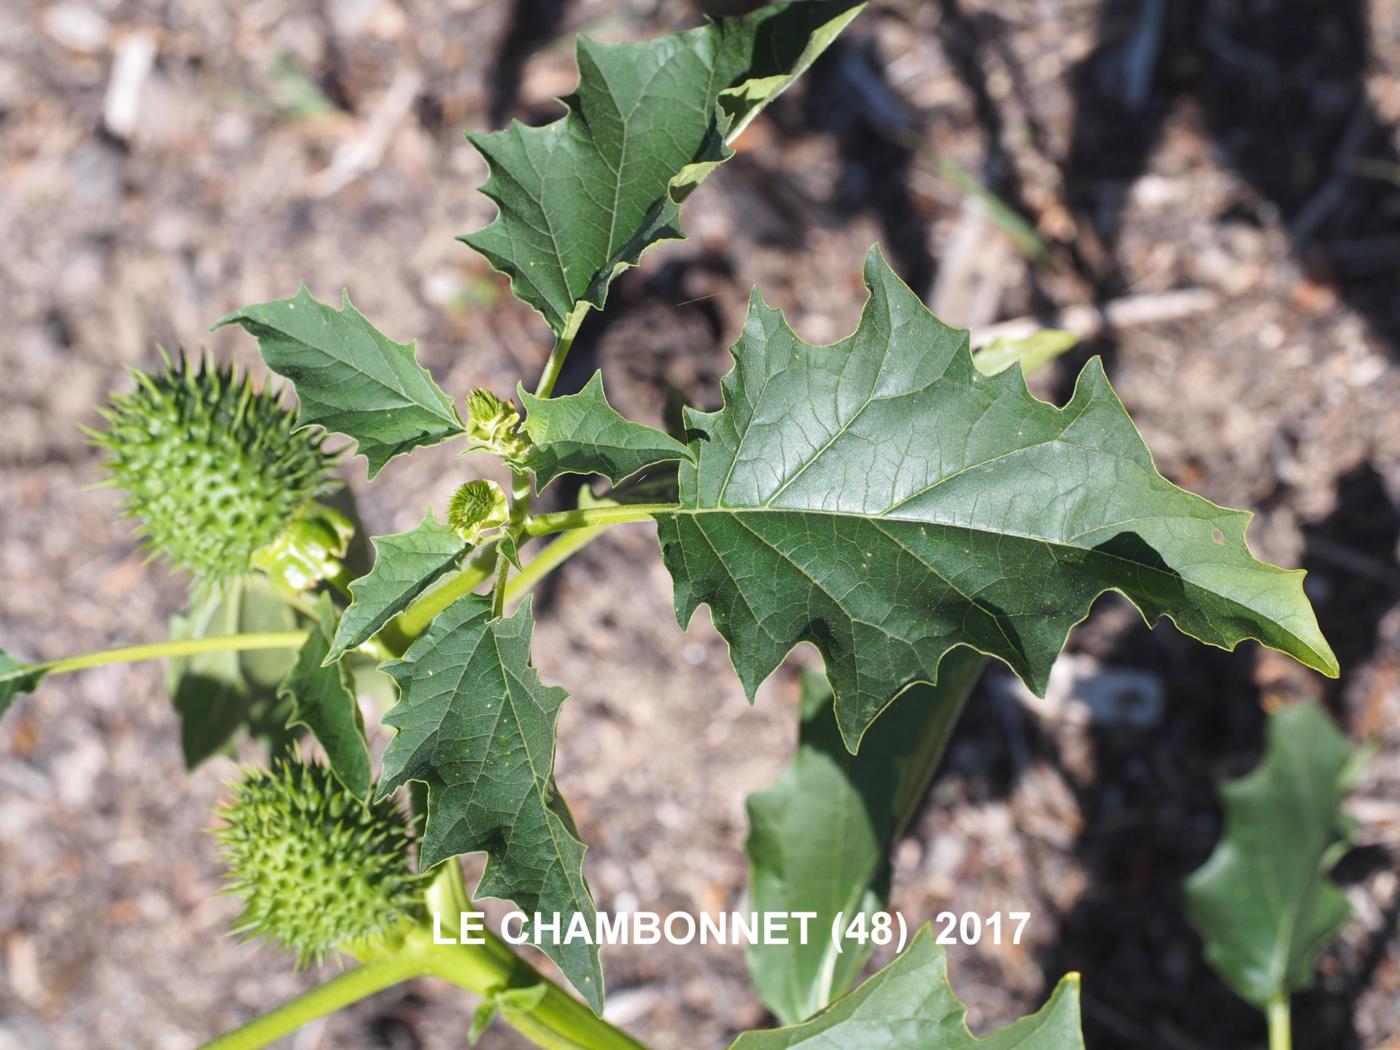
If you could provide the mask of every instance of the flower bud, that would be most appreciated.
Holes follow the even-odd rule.
[[[518,430],[520,416],[514,405],[484,388],[475,388],[467,397],[468,412],[467,431],[473,449],[492,452],[511,462],[521,462],[530,445],[529,437]]]
[[[478,480],[464,483],[454,494],[450,502],[447,515],[449,524],[465,541],[474,542],[486,530],[505,524],[509,516],[509,505],[504,491],[494,482],[487,480]]]

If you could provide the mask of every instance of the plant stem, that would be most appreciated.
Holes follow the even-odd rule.
[[[547,1050],[645,1050],[636,1041],[593,1014],[587,1006],[538,973],[495,934],[485,931],[482,944],[433,944],[424,929],[411,934],[405,949],[426,953],[429,973],[485,998],[507,989],[543,987],[545,995],[530,1010],[502,1010],[503,1018],[520,1033]],[[473,909],[458,860],[450,859],[440,867],[427,893],[427,904],[442,930],[460,941],[461,931],[460,915]]]
[[[550,397],[581,324],[589,309],[589,304],[582,301],[575,305],[566,322],[565,328],[558,338],[550,354],[537,385],[534,396],[542,399]]]
[[[503,1012],[504,1019],[519,1032],[546,1050],[645,1050],[642,1044],[597,1016],[584,1004],[536,972],[524,961],[512,955],[516,965],[512,973],[504,974],[490,970],[491,983],[484,989],[481,985],[489,945],[435,946],[425,949],[428,973],[486,997],[507,987],[530,987],[543,984],[545,990],[543,998],[531,1010]]]
[[[534,475],[528,470],[511,468],[512,482],[510,518],[513,523],[524,519],[530,509],[534,492]]]
[[[509,581],[505,589],[505,601],[508,605],[529,591],[547,575],[580,549],[607,531],[608,526],[600,525],[567,532],[542,550],[537,556],[525,564],[522,570]]]
[[[240,1027],[204,1044],[199,1050],[256,1050],[316,1019],[327,1015],[409,978],[427,973],[429,968],[426,960],[416,955],[405,954],[363,964],[320,985]]]
[[[525,521],[524,535],[539,536],[562,532],[571,533],[546,548],[505,586],[505,603],[514,601],[570,556],[615,523],[648,520],[653,514],[673,510],[674,506],[669,504],[639,505],[629,506],[600,506],[542,515]],[[410,640],[422,633],[436,616],[459,598],[473,591],[497,572],[496,551],[493,543],[485,546],[456,574],[418,599],[388,625]]]
[[[404,981],[419,976],[436,976],[485,999],[505,989],[545,985],[544,997],[529,1011],[503,1011],[505,1021],[544,1050],[646,1050],[640,1043],[592,1013],[587,1006],[541,976],[506,948],[504,959],[488,945],[432,945],[421,932],[393,956],[361,964],[239,1027],[202,1045],[201,1050],[257,1050],[313,1021]]]
[[[900,788],[891,841],[899,841],[927,792],[966,704],[990,660],[966,650],[950,654],[939,667],[939,683],[933,687],[939,693],[940,709],[927,722],[923,737],[917,742],[919,748],[900,760],[902,782]]]
[[[631,505],[607,505],[583,508],[540,515],[527,520],[525,524],[525,533],[530,536],[539,536],[572,530],[608,526],[616,524],[649,520],[656,515],[673,512],[679,508],[676,504],[635,504]]]
[[[250,633],[168,641],[108,649],[81,654],[31,666],[25,670],[51,674],[61,673],[106,665],[192,655],[209,652],[253,650],[300,647],[306,639],[306,631]]]
[[[1269,1038],[1269,1050],[1292,1050],[1290,1001],[1287,992],[1275,996],[1270,1000],[1267,1011]]]
[[[503,551],[498,551],[497,560],[496,577],[492,593],[493,605],[492,616],[498,618],[504,615],[507,582],[510,566],[510,562]]]
[[[408,639],[414,639],[423,632],[437,615],[459,598],[474,591],[479,585],[492,576],[496,568],[496,546],[493,542],[481,547],[462,569],[439,585],[417,599],[391,623]]]

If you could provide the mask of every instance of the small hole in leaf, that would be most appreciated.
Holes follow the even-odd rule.
[[[1224,537],[1222,532],[1218,529],[1214,529],[1212,532],[1212,538],[1216,544],[1224,544]]]

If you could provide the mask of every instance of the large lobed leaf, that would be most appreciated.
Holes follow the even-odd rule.
[[[816,671],[803,672],[798,743],[791,763],[771,786],[748,797],[750,832],[745,846],[750,863],[750,896],[756,911],[814,911],[816,928],[829,929],[836,915],[863,911],[869,917],[887,907],[889,887],[888,855],[930,782],[962,708],[986,664],[986,658],[967,649],[954,649],[942,664],[938,685],[917,685],[900,696],[875,723],[856,756],[845,750],[836,720],[830,683]],[[765,1005],[785,1024],[803,1020],[848,990],[872,948],[846,938],[839,953],[829,939],[819,938],[806,943],[749,945],[746,957],[755,988]],[[973,352],[974,367],[990,376],[1018,364],[1028,377],[1077,343],[1071,333],[1046,331],[1021,340],[1003,340]]]
[[[540,489],[562,474],[602,474],[616,484],[646,468],[662,463],[689,458],[691,452],[685,445],[661,431],[625,418],[606,401],[601,372],[596,372],[582,390],[575,394],[540,400],[519,387],[518,393],[527,412],[523,427],[531,442],[526,463],[535,473]]]
[[[771,786],[747,798],[750,830],[745,846],[750,863],[750,902],[757,912],[813,912],[813,929],[830,930],[838,913],[850,919],[861,910],[871,917],[888,905],[890,850],[929,784],[955,722],[987,661],[969,650],[957,650],[943,664],[939,686],[919,685],[905,693],[877,720],[855,756],[844,748],[836,721],[830,685],[821,673],[803,672],[798,748],[791,764]],[[757,943],[746,948],[750,973],[759,998],[782,1022],[792,1024],[811,1016],[849,988],[873,950],[873,943],[844,938],[840,952],[829,936],[819,936],[802,943]]]
[[[596,912],[582,872],[585,847],[553,782],[555,724],[565,690],[543,685],[529,659],[533,622],[530,597],[509,618],[493,618],[491,598],[469,594],[440,614],[401,659],[381,666],[399,685],[400,699],[383,720],[398,731],[384,754],[380,798],[410,781],[422,781],[428,788],[427,822],[419,862],[424,869],[462,853],[487,851],[489,860],[476,893],[514,901],[525,914],[559,915],[563,929],[579,914],[592,932]],[[601,1011],[604,994],[597,946],[544,940],[541,946],[596,1011]]]
[[[1061,409],[1032,397],[1018,368],[987,377],[974,368],[966,334],[939,323],[873,248],[864,269],[871,295],[855,334],[829,347],[811,347],[756,292],[717,413],[686,412],[697,460],[680,464],[680,508],[657,515],[664,560],[674,579],[677,616],[683,624],[706,603],[750,697],[794,645],[811,641],[824,655],[844,741],[853,750],[874,718],[907,686],[938,678],[939,662],[960,644],[1004,661],[1039,693],[1069,631],[1104,590],[1119,589],[1153,622],[1166,615],[1185,633],[1225,649],[1254,638],[1333,676],[1338,668],[1302,590],[1302,576],[1254,560],[1244,540],[1249,514],[1222,509],[1162,479],[1096,358],[1083,370],[1070,403]]]
[[[744,1033],[732,1045],[731,1050],[968,1050],[1083,1050],[1077,974],[1063,978],[1042,1010],[985,1037],[975,1038],[966,1025],[965,1009],[948,983],[946,951],[936,943],[930,926],[921,928],[901,955],[854,990],[809,1021],[792,1027]]]
[[[576,48],[580,79],[575,93],[564,99],[567,115],[539,129],[515,123],[503,131],[468,136],[490,166],[490,176],[480,190],[498,205],[499,215],[491,225],[462,239],[509,277],[516,295],[540,312],[557,334],[565,332],[579,303],[602,308],[611,279],[654,243],[680,238],[679,204],[707,173],[731,154],[726,142],[815,60],[862,7],[854,0],[806,0],[766,7],[754,13],[643,43],[602,44],[580,37]]]
[[[356,441],[359,452],[367,458],[370,479],[393,457],[465,432],[452,402],[415,358],[414,343],[399,344],[383,336],[351,303],[347,291],[341,311],[316,300],[303,284],[295,297],[245,307],[219,320],[214,329],[237,323],[258,339],[264,361],[271,370],[293,382],[300,402],[300,422],[347,435]]]
[[[1361,766],[1347,739],[1317,705],[1308,703],[1285,708],[1269,718],[1266,756],[1251,774],[1222,786],[1226,831],[1209,860],[1186,882],[1186,914],[1204,938],[1206,957],[1214,969],[1242,998],[1264,1011],[1271,1001],[1312,986],[1320,953],[1334,938],[1350,915],[1349,903],[1327,874],[1345,849],[1351,832],[1341,806]]]

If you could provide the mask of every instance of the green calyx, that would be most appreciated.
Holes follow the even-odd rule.
[[[398,808],[389,799],[367,804],[346,791],[325,767],[289,759],[276,761],[271,768],[247,769],[220,811],[224,823],[217,833],[230,871],[229,891],[244,900],[244,910],[232,928],[236,933],[273,940],[297,956],[298,966],[318,962],[337,949],[361,956],[392,945],[420,914],[427,881],[410,869],[408,827]]]
[[[509,503],[503,490],[494,482],[487,480],[475,480],[464,484],[457,489],[449,503],[448,514],[448,524],[467,542],[475,542],[487,530],[505,524],[509,517]]]
[[[297,417],[280,404],[274,391],[254,390],[247,375],[239,377],[231,366],[218,367],[204,361],[196,370],[183,356],[156,375],[135,372],[136,390],[116,397],[100,412],[108,425],[104,431],[90,431],[93,443],[106,451],[110,482],[126,491],[125,514],[136,521],[152,547],[177,566],[203,579],[222,579],[249,570],[254,552],[275,541],[313,499],[331,489],[334,457],[323,452],[320,432],[297,428]]]
[[[515,405],[484,388],[475,388],[467,397],[468,412],[467,433],[473,450],[486,451],[493,453],[512,463],[521,463],[531,444],[530,438],[518,429],[521,419]]]
[[[284,595],[294,597],[313,588],[322,581],[336,578],[343,568],[343,561],[355,531],[354,525],[346,516],[331,508],[310,502],[287,528],[270,543],[253,554],[252,565],[266,575],[277,590]]]

